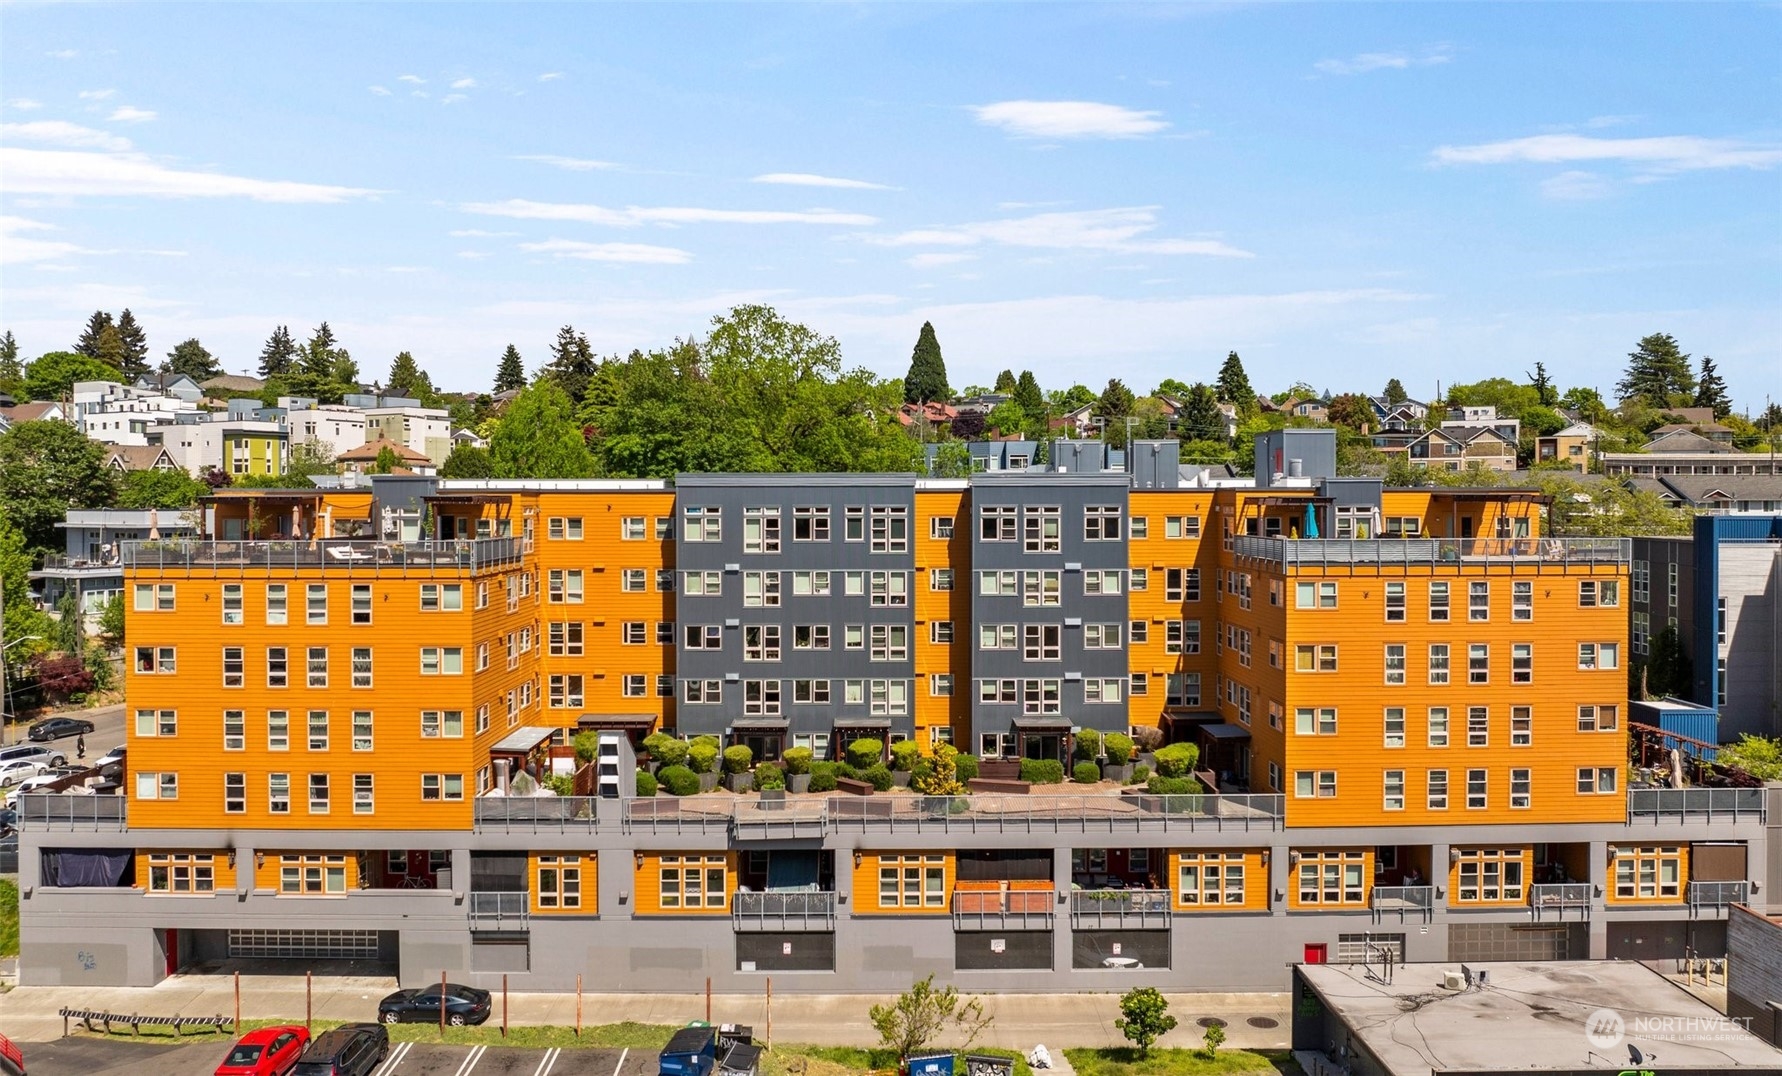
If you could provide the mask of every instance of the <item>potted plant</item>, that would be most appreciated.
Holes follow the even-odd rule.
[[[745,745],[734,745],[722,751],[725,783],[734,792],[747,792],[754,788],[754,775],[751,771],[753,761],[752,750]]]
[[[799,746],[791,748],[785,752],[783,757],[785,766],[786,786],[791,792],[798,793],[809,791],[811,782],[813,755],[811,748]]]
[[[904,788],[910,787],[914,769],[921,758],[919,745],[914,740],[903,740],[891,744],[891,763],[890,767],[893,787]]]
[[[701,791],[709,791],[716,788],[720,777],[717,767],[719,752],[719,746],[717,738],[713,736],[700,736],[691,742],[688,751],[687,766],[698,776]]]
[[[1101,771],[1104,779],[1124,783],[1132,777],[1132,758],[1135,747],[1133,738],[1121,733],[1109,733],[1102,738],[1102,744],[1105,760],[1102,764]]]

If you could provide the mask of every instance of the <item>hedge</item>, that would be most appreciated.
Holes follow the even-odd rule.
[[[921,755],[918,743],[913,740],[904,740],[891,744],[891,769],[896,772],[912,772]]]
[[[894,786],[891,770],[881,761],[861,771],[859,779],[866,781],[871,784],[876,791],[887,791]]]
[[[788,749],[783,756],[786,769],[789,774],[796,775],[810,774],[812,770],[813,757],[812,748],[800,746]]]
[[[636,776],[636,794],[640,797],[654,797],[658,791],[658,783],[654,775],[645,770],[639,769]]]
[[[688,796],[697,794],[700,790],[700,780],[698,774],[684,766],[667,766],[658,771],[657,778],[660,785],[676,796]]]
[[[1195,780],[1187,777],[1174,777],[1158,774],[1149,778],[1146,786],[1148,792],[1158,795],[1191,795],[1201,792],[1200,784]]]
[[[1073,750],[1073,757],[1079,760],[1094,761],[1103,751],[1103,735],[1096,729],[1085,729],[1077,734]]]
[[[1060,761],[1048,759],[1025,759],[1021,761],[1019,775],[1021,780],[1036,784],[1058,784],[1064,782],[1064,768]]]
[[[723,750],[723,763],[725,775],[737,775],[749,772],[753,762],[752,750],[748,746],[738,744]]]
[[[811,778],[808,791],[815,792],[826,792],[835,791],[837,787],[836,763],[830,762],[812,762],[810,770]]]
[[[1100,768],[1093,761],[1080,761],[1073,767],[1073,778],[1077,783],[1091,784],[1099,782],[1101,778]]]
[[[1198,750],[1193,744],[1179,743],[1160,748],[1155,753],[1156,770],[1159,775],[1166,777],[1185,777],[1192,773],[1194,766],[1198,760]]]
[[[762,762],[754,768],[754,782],[756,790],[783,790],[786,786],[785,771],[782,767],[771,762]]]
[[[1132,738],[1125,734],[1116,732],[1107,734],[1102,740],[1102,747],[1110,764],[1118,766],[1130,762],[1135,746]]]
[[[884,743],[876,738],[863,738],[852,741],[846,749],[846,758],[848,763],[858,769],[865,769],[880,761],[884,753]]]
[[[979,761],[977,757],[969,754],[961,753],[955,757],[954,764],[957,777],[962,783],[966,782],[977,777],[979,773]]]

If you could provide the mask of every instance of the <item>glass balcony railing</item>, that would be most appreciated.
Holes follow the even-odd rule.
[[[1619,538],[1523,538],[1299,539],[1240,536],[1235,539],[1234,551],[1238,556],[1267,561],[1288,572],[1300,566],[1319,567],[1349,565],[1385,567],[1447,563],[1539,568],[1628,564],[1631,557],[1631,540]]]
[[[469,892],[467,913],[472,931],[512,931],[528,929],[531,896],[526,892],[474,892]]]
[[[1538,920],[1549,915],[1563,919],[1567,912],[1573,912],[1579,918],[1589,918],[1595,888],[1592,883],[1578,882],[1560,883],[1537,883],[1530,886],[1530,907],[1533,917]]]
[[[836,893],[810,890],[791,891],[736,892],[732,901],[733,926],[739,930],[767,931],[782,930],[805,930],[822,931],[833,930],[836,917]]]
[[[206,539],[162,539],[121,543],[122,564],[137,571],[226,569],[232,571],[255,569],[316,568],[353,572],[394,573],[474,572],[516,564],[522,555],[520,538],[497,538],[401,542],[354,539],[300,539],[237,541]]]
[[[1653,789],[1629,789],[1627,801],[1627,824],[1671,822],[1765,822],[1767,813],[1765,788],[1657,788]]]
[[[1751,884],[1748,880],[1728,880],[1724,881],[1690,881],[1687,887],[1687,902],[1693,910],[1706,909],[1724,909],[1727,905],[1747,903],[1750,896]]]

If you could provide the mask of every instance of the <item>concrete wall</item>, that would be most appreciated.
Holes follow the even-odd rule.
[[[1782,926],[1742,906],[1734,906],[1726,923],[1728,948],[1727,1016],[1746,1021],[1750,1030],[1772,1044],[1782,1046]]]

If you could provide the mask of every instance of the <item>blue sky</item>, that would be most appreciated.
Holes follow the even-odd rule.
[[[692,6],[7,5],[0,9],[0,319],[29,355],[70,345],[89,310],[134,308],[157,355],[195,334],[234,371],[249,369],[272,326],[330,322],[370,378],[406,347],[444,387],[485,388],[508,341],[536,367],[558,325],[574,322],[604,352],[666,344],[738,302],[761,301],[840,339],[847,362],[901,377],[922,320],[934,321],[955,387],[1030,367],[1045,386],[1210,379],[1227,350],[1239,350],[1257,386],[1376,390],[1394,374],[1418,397],[1448,383],[1547,366],[1561,383],[1611,387],[1637,338],[1660,330],[1717,359],[1741,408],[1782,394],[1782,11],[1775,5]]]

